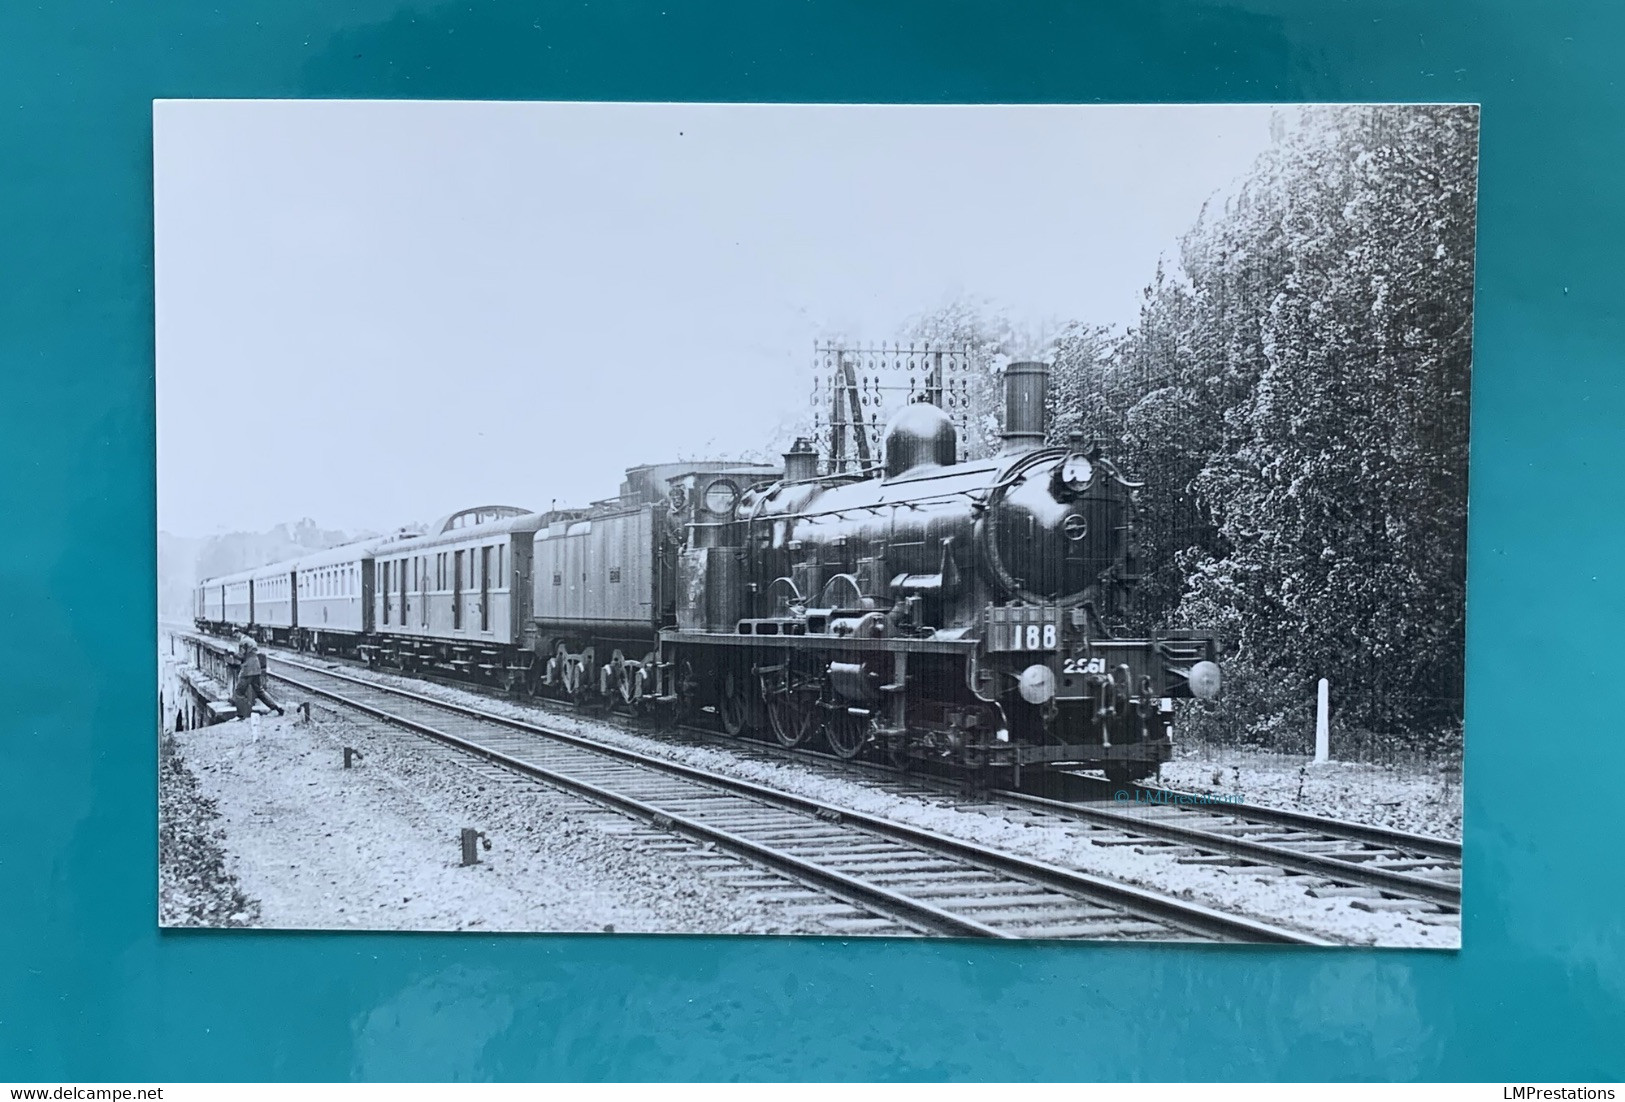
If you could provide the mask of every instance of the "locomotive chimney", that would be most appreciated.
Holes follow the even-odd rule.
[[[805,437],[798,437],[789,451],[783,453],[784,465],[784,481],[793,482],[816,478],[818,473],[818,454],[812,444],[811,440]]]
[[[1005,371],[1006,410],[1002,436],[1005,454],[1014,454],[1042,447],[1045,439],[1047,386],[1050,368],[1046,363],[1034,361],[1010,362]]]

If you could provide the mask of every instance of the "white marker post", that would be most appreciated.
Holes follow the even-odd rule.
[[[1318,684],[1315,753],[1314,764],[1324,764],[1329,762],[1329,680],[1321,677]]]

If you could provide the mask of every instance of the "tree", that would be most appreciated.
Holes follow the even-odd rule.
[[[1150,626],[1179,622],[1216,628],[1226,640],[1231,675],[1225,708],[1209,729],[1275,743],[1306,737],[1314,680],[1325,674],[1337,685],[1342,730],[1364,729],[1401,743],[1460,728],[1468,399],[1477,124],[1472,108],[1357,107],[1306,108],[1275,126],[1276,140],[1222,208],[1209,207],[1180,243],[1178,268],[1160,264],[1146,290],[1138,325],[1117,341],[1084,325],[1066,328],[1057,345],[1057,430],[1118,437],[1124,467],[1147,484],[1139,494],[1149,575],[1138,610]]]

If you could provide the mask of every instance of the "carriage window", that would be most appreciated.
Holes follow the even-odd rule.
[[[505,580],[504,559],[505,545],[499,544],[496,549],[496,587],[501,588],[507,584]]]

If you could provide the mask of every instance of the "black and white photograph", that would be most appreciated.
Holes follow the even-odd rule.
[[[1460,948],[1467,497],[1479,109],[1465,104],[899,105],[159,100],[153,105],[157,418],[158,922],[165,927],[1016,939]]]

